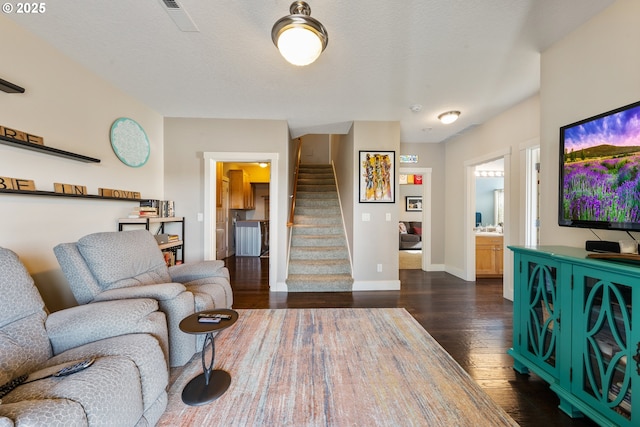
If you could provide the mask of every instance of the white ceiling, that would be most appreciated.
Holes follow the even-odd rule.
[[[290,0],[177,0],[183,10],[190,15],[199,32],[181,32],[174,23],[161,0],[60,0],[46,3],[46,12],[38,15],[5,14],[97,74],[165,116],[288,120],[293,138],[308,133],[344,133],[352,120],[401,121],[401,142],[439,142],[483,122],[538,91],[540,53],[613,2],[609,0],[308,0],[312,16],[324,24],[329,34],[329,46],[314,64],[298,68],[285,62],[272,43],[269,33],[275,21],[289,13]],[[455,108],[463,113],[456,123],[446,126],[436,121],[437,114]],[[415,113],[408,107],[421,103],[422,111]]]

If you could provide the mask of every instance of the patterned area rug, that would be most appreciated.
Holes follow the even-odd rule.
[[[466,373],[405,309],[317,309],[239,310],[240,317],[236,324],[221,332],[216,339],[216,355],[215,368],[225,370],[231,374],[232,382],[225,394],[213,402],[200,406],[186,406],[181,399],[181,391],[188,381],[201,372],[200,355],[196,355],[182,371],[170,387],[168,408],[158,424],[162,426],[486,426],[513,426],[517,425]]]

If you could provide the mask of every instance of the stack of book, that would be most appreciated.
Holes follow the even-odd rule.
[[[159,217],[175,217],[175,205],[174,201],[169,201],[153,199],[148,199],[146,200],[140,200],[140,207],[148,207],[155,208]]]
[[[174,242],[179,241],[179,235],[173,234],[169,234],[168,237],[168,242]]]
[[[146,207],[140,206],[142,207],[137,207],[130,213],[128,217],[131,218],[141,218],[154,217],[158,217],[158,212],[156,208],[150,207]]]

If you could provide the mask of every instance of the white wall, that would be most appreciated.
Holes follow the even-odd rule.
[[[406,164],[398,165],[404,168],[431,168],[432,172],[431,199],[431,220],[432,224],[431,231],[431,263],[440,265],[444,264],[445,237],[445,230],[444,226],[445,220],[445,150],[446,144],[418,143],[401,143],[400,148],[400,154],[414,154],[418,155],[418,163],[412,164]],[[399,202],[400,218],[404,219],[404,198]],[[408,185],[403,187],[413,187]]]
[[[355,194],[352,182],[354,165],[357,165],[356,155],[354,153],[353,126],[347,135],[330,135],[330,146],[331,160],[334,164],[345,229],[347,241],[352,258],[353,258],[354,227],[354,208],[357,195],[357,187]]]
[[[330,135],[322,134],[303,135],[301,139],[303,143],[302,146],[301,156],[300,160],[302,164],[330,164]]]
[[[535,95],[481,125],[469,130],[461,135],[446,142],[446,160],[445,185],[446,189],[445,208],[445,257],[446,271],[459,277],[467,279],[467,272],[474,269],[474,260],[466,253],[469,249],[467,242],[469,230],[474,226],[475,210],[467,207],[470,197],[468,190],[469,173],[473,171],[469,164],[480,164],[509,152],[514,161],[505,162],[505,173],[513,177],[513,184],[509,187],[505,177],[505,209],[508,205],[510,216],[505,219],[505,246],[513,243],[510,236],[519,236],[518,230],[524,226],[524,214],[520,212],[519,199],[520,190],[518,177],[526,171],[520,170],[519,153],[521,145],[539,137],[539,97]],[[505,297],[511,298],[513,285],[509,270],[510,264],[508,258],[505,267]],[[468,210],[469,218],[464,216]]]
[[[353,194],[353,238],[354,290],[399,288],[398,271],[399,264],[397,250],[399,211],[399,200],[397,176],[399,167],[399,152],[400,146],[399,137],[400,133],[399,122],[373,122],[355,121],[353,127],[353,152],[354,166],[352,170]],[[359,203],[359,154],[360,150],[373,151],[378,150],[395,151],[395,190],[396,198],[395,203]],[[363,214],[367,214],[371,217],[369,221],[363,221]],[[382,264],[382,272],[377,271],[378,264]],[[389,214],[389,221],[385,218]]]
[[[235,156],[244,153],[274,153],[279,156],[278,168],[271,167],[272,178],[276,173],[278,177],[277,197],[270,198],[270,206],[278,208],[278,218],[271,218],[270,234],[277,238],[279,243],[278,250],[271,253],[270,268],[275,271],[278,283],[284,283],[286,276],[286,242],[288,241],[286,225],[289,211],[289,181],[288,164],[290,140],[286,121],[269,120],[214,119],[196,118],[165,118],[164,134],[165,138],[165,194],[167,199],[174,200],[177,214],[187,218],[185,236],[186,249],[185,253],[186,261],[204,259],[204,222],[197,222],[197,213],[204,213],[204,168],[203,153],[208,152],[229,153]]]
[[[41,136],[48,146],[100,159],[100,164],[84,163],[7,146],[0,144],[0,175],[34,180],[37,190],[53,191],[53,182],[85,185],[89,194],[98,194],[98,187],[138,191],[146,198],[163,198],[163,139],[162,116],[116,89],[33,35],[23,30],[11,21],[0,15],[0,40],[4,40],[0,77],[26,88],[25,94],[7,94],[0,91],[0,125]],[[49,309],[55,311],[75,304],[52,250],[58,243],[72,241],[92,232],[117,230],[117,218],[125,216],[137,205],[132,202],[0,194],[0,245],[18,253],[32,275]],[[111,149],[109,138],[110,126],[119,117],[133,118],[145,129],[151,144],[151,155],[147,164],[139,168],[131,168],[120,162]]]
[[[620,0],[543,53],[541,71],[541,191],[542,195],[540,239],[542,245],[558,244],[583,247],[586,240],[595,240],[595,236],[587,229],[559,227],[557,220],[557,209],[559,162],[559,127],[640,100],[640,50],[637,45],[640,35],[640,2],[635,0]],[[617,231],[598,231],[597,235],[606,240],[629,239],[625,232]]]

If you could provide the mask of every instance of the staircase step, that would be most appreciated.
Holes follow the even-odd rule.
[[[331,164],[306,164],[302,163],[299,165],[299,169],[312,170],[312,171],[317,170],[333,170],[333,168]]]
[[[324,192],[328,192],[335,193],[337,189],[335,184],[312,184],[314,185],[306,184],[300,185],[299,183],[297,187],[297,192],[320,192],[320,193]]]
[[[341,212],[338,204],[327,206],[322,205],[320,206],[310,206],[302,204],[302,205],[297,203],[295,207],[294,215],[306,215],[325,216],[329,216],[333,215],[341,217]]]
[[[352,291],[353,279],[350,274],[342,274],[338,275],[324,275],[320,276],[316,275],[290,275],[286,280],[287,287],[289,292],[348,292]]]
[[[290,253],[290,260],[317,259],[315,260],[325,259],[344,259],[348,261],[348,252],[344,246],[326,247],[316,247],[292,246]]]
[[[289,260],[289,274],[321,274],[325,275],[336,274],[351,274],[351,267],[349,261],[344,259],[314,260],[304,259],[302,260]]]
[[[316,173],[318,172],[313,173],[303,172],[299,171],[298,176],[298,180],[330,180],[334,182],[335,182],[335,178],[332,171],[325,173]]]
[[[343,234],[338,234],[328,235],[330,234],[321,236],[315,235],[304,235],[292,236],[291,243],[291,247],[327,247],[344,246],[346,245],[346,241]]]
[[[292,236],[296,236],[323,235],[343,235],[343,230],[342,225],[328,224],[329,225],[315,224],[296,224],[294,216],[294,223],[292,231]]]
[[[319,193],[304,191],[300,192],[300,191],[296,193],[296,206],[301,203],[307,206],[322,206],[324,205],[329,206],[338,206],[338,196],[335,192],[331,193]]]
[[[299,177],[297,182],[299,187],[301,184],[308,185],[318,185],[322,184],[327,185],[335,185],[335,180],[333,176],[326,175],[328,176],[317,177],[319,176]]]
[[[323,216],[317,215],[300,215],[296,214],[294,217],[294,225],[334,225],[334,226],[338,225],[342,226],[342,220],[341,216],[335,215],[327,215]]]

